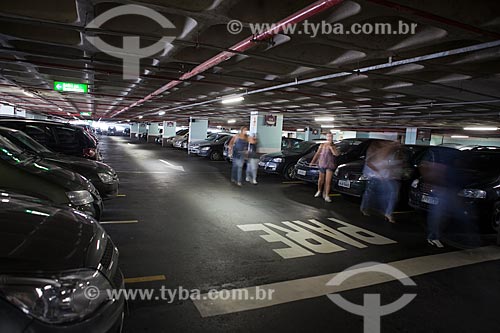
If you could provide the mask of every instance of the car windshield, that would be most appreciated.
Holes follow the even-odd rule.
[[[37,153],[51,153],[51,151],[44,146],[39,143],[28,136],[25,133],[17,131],[18,132],[14,132],[10,133],[10,140],[15,144],[20,147],[29,149],[30,150]]]
[[[15,163],[20,163],[27,159],[27,155],[23,154],[23,150],[11,142],[11,141],[4,137],[0,136],[0,159],[10,162]]]
[[[301,153],[299,152],[305,152],[311,148],[313,146],[317,144],[315,142],[305,141],[300,141],[293,145],[293,147],[289,149],[285,149],[287,150],[285,151]]]
[[[466,169],[489,174],[495,173],[500,175],[500,153],[494,152],[489,152],[464,152],[464,158],[460,158],[458,167],[461,169]]]
[[[215,141],[217,139],[218,135],[215,133],[211,133],[213,134],[208,135],[206,139],[206,141]]]

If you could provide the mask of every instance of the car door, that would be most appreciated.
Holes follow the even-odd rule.
[[[20,129],[25,132],[29,136],[44,146],[50,149],[54,149],[56,146],[56,142],[54,134],[49,126],[43,124],[29,123],[25,123],[24,128]]]
[[[80,137],[79,133],[79,129],[71,127],[59,126],[53,126],[53,131],[55,135],[56,141],[56,147],[53,149],[64,154],[71,155],[82,156],[83,152],[83,146]]]

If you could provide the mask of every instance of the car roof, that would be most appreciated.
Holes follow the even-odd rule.
[[[0,122],[15,122],[20,123],[18,122],[29,123],[35,123],[48,125],[57,126],[68,127],[75,128],[83,130],[83,128],[67,123],[60,122],[47,120],[42,120],[18,118],[0,118]]]

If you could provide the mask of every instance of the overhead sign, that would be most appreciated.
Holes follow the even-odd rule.
[[[55,91],[66,92],[87,93],[88,93],[88,86],[87,84],[83,84],[67,82],[63,82],[55,81],[54,84],[54,89]]]
[[[80,116],[85,117],[90,117],[92,116],[92,112],[80,112]]]

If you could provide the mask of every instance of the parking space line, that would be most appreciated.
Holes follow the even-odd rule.
[[[164,275],[156,275],[152,276],[137,277],[131,278],[125,278],[124,281],[126,284],[137,283],[145,282],[162,281],[166,280],[166,276]]]
[[[123,220],[119,221],[103,221],[99,223],[101,224],[128,224],[139,223],[139,221],[137,220]]]
[[[124,194],[118,194],[117,197],[126,197],[126,195]]]
[[[303,181],[285,181],[283,182],[281,183],[283,184],[307,184]]]
[[[395,277],[374,272],[375,273],[367,273],[346,281],[341,286],[327,286],[327,283],[339,273],[330,274],[257,286],[235,290],[233,295],[250,295],[245,299],[229,299],[222,297],[208,297],[208,294],[201,295],[199,299],[193,301],[202,317],[208,317],[250,310],[258,309],[301,300],[324,296],[331,293],[336,293],[375,285],[396,280]],[[500,260],[500,248],[496,246],[490,246],[475,249],[451,252],[413,258],[387,263],[404,272],[407,276],[411,277],[484,262]],[[275,290],[271,297],[263,298],[257,296],[257,290]]]
[[[341,196],[341,194],[335,193],[336,194],[331,194],[328,196],[333,197],[337,197]]]

